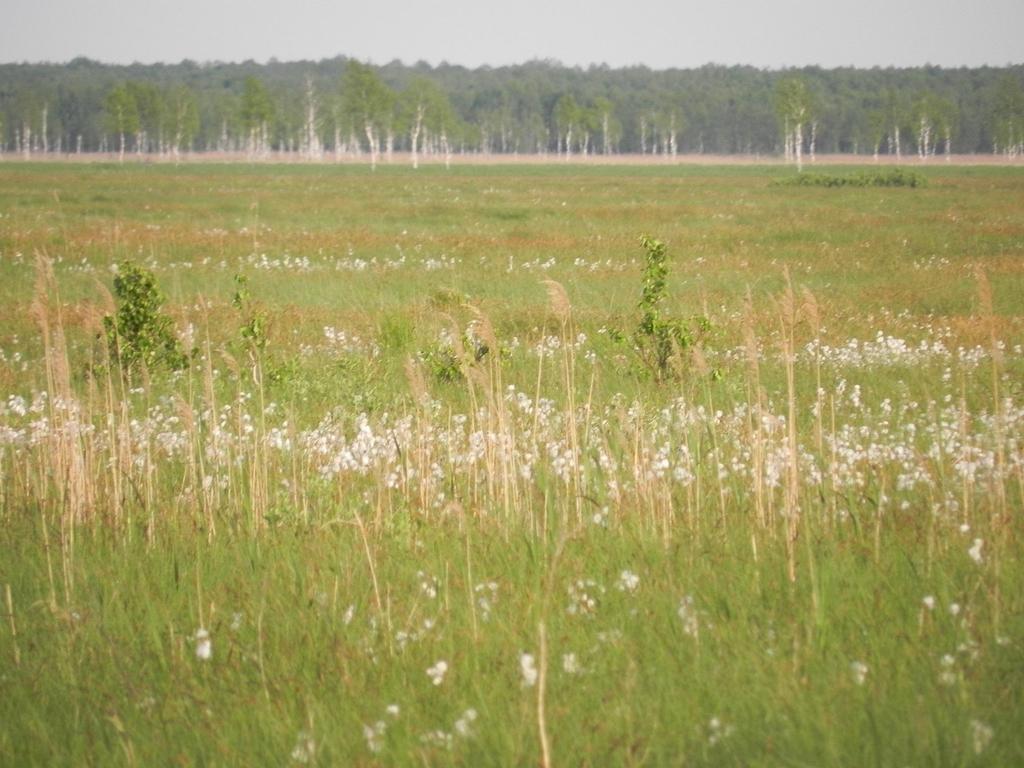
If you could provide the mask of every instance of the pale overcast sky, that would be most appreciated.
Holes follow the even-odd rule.
[[[383,2],[333,0],[0,0],[0,61],[66,61],[80,55],[112,63],[197,61],[288,60],[329,58],[340,54],[382,64],[391,60],[495,66],[551,57],[571,66],[606,63],[612,66],[643,64],[653,68],[692,67],[710,62],[774,68],[815,64],[826,66],[1004,65],[1024,62],[1024,0],[700,0],[631,0],[601,3],[596,0],[526,0],[498,3],[481,0],[394,0]]]

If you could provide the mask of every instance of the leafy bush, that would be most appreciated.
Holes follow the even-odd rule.
[[[427,367],[433,378],[439,382],[450,383],[461,381],[463,377],[461,361],[451,346],[436,342],[420,353],[420,358]]]
[[[140,363],[148,368],[165,367],[175,371],[184,368],[188,361],[174,332],[172,319],[160,311],[165,299],[158,287],[152,273],[130,262],[123,262],[114,281],[114,291],[118,305],[115,315],[102,318],[111,358],[128,371]]]
[[[779,186],[847,187],[907,187],[914,188],[927,186],[927,181],[925,177],[916,172],[900,168],[894,168],[883,171],[865,171],[840,175],[813,173],[803,173],[774,182]]]
[[[266,327],[267,323],[265,312],[255,305],[248,287],[248,280],[243,274],[234,276],[235,290],[231,302],[233,307],[240,313],[241,318],[240,335],[248,348],[251,355],[255,358],[265,351],[267,343]]]
[[[638,307],[641,311],[641,318],[632,335],[633,347],[642,362],[659,382],[670,377],[672,356],[677,352],[691,347],[710,326],[708,319],[702,316],[695,317],[692,327],[680,319],[665,315],[663,309],[667,286],[667,250],[665,244],[658,240],[645,235],[641,239],[641,245],[646,249],[646,260],[642,277],[641,298]]]

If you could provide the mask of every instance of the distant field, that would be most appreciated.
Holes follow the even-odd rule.
[[[928,183],[918,189],[779,186],[795,169],[777,164],[527,164],[331,165],[0,163],[0,554],[0,764],[905,765],[995,766],[1024,764],[1024,169],[908,162]],[[188,364],[181,370],[121,366],[111,358],[103,319],[117,310],[113,276],[129,262],[153,273]],[[656,320],[684,330],[658,364],[653,333],[643,331],[644,234],[665,242],[669,260]],[[817,160],[814,173],[870,171]]]

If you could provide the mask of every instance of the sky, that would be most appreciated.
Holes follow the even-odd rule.
[[[491,0],[392,0],[385,2],[333,0],[0,0],[0,62],[65,62],[79,55],[110,63],[199,61],[312,60],[342,55],[380,64],[392,61],[498,66],[548,58],[571,66],[608,65],[613,67],[644,65],[655,69],[696,67],[706,63],[737,64],[776,69],[793,66],[998,66],[1024,62],[1024,0],[701,0],[619,0],[521,0],[497,4]]]

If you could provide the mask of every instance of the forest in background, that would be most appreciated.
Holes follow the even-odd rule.
[[[802,153],[919,155],[997,152],[1014,157],[1024,152],[1024,67],[824,69],[817,67],[781,70],[711,64],[695,69],[652,70],[643,66],[571,68],[548,60],[495,68],[392,62],[378,67],[339,57],[319,61],[108,65],[81,57],[66,64],[0,64],[0,151],[22,155],[101,152],[177,155],[187,152],[237,152],[254,159],[291,155],[311,159],[361,156],[373,163],[392,152],[411,152],[413,157],[473,153],[586,155],[591,154],[783,154],[798,161]]]

